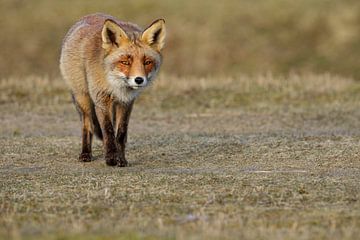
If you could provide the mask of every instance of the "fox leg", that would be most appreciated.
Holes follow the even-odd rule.
[[[93,136],[91,124],[90,116],[84,114],[82,118],[83,127],[82,128],[82,151],[79,157],[79,160],[84,162],[88,162],[91,161],[92,155],[92,140]]]
[[[73,95],[73,99],[77,109],[80,115],[82,124],[82,150],[79,156],[79,160],[83,162],[90,162],[92,157],[92,144],[93,132],[93,128],[91,120],[91,103],[90,96],[86,94],[84,95]]]
[[[96,106],[95,107],[96,114],[103,134],[103,143],[105,152],[105,156],[106,164],[110,166],[114,166],[117,165],[120,160],[120,158],[118,154],[118,150],[115,142],[115,138],[114,129],[112,121],[112,111],[111,106],[109,106],[111,101],[107,101],[109,104],[103,104]]]
[[[125,149],[127,138],[127,134],[128,124],[133,105],[133,102],[127,104],[119,103],[115,104],[113,108],[114,115],[115,117],[114,121],[115,127],[115,136],[117,147],[119,152],[120,160],[118,163],[118,166],[123,167],[127,166],[128,163],[125,157]]]

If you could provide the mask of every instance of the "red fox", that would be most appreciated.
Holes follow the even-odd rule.
[[[82,150],[78,160],[85,162],[92,161],[92,142],[93,134],[103,140],[106,164],[112,166],[126,167],[128,163],[125,157],[125,149],[128,124],[134,101],[141,91],[153,81],[160,67],[162,60],[161,51],[164,47],[166,32],[164,19],[158,19],[144,30],[132,23],[122,22],[108,15],[98,13],[91,15],[85,16],[72,27],[64,38],[61,52],[60,63],[61,74],[71,89],[73,101],[80,115],[82,126]]]

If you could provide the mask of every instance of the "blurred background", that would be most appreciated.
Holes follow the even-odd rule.
[[[96,12],[103,12],[113,15],[122,20],[134,22],[144,28],[157,18],[165,18],[168,31],[167,47],[164,53],[165,59],[162,71],[166,74],[184,76],[208,76],[268,73],[281,74],[292,72],[330,73],[360,79],[360,0],[247,0],[201,1],[183,0],[179,1],[159,0],[155,1],[141,0],[108,0],[104,1],[92,0],[61,0],[56,1],[42,0],[0,0],[0,12],[2,19],[0,23],[1,34],[0,77],[32,75],[59,75],[58,60],[62,39],[72,24],[84,15]]]

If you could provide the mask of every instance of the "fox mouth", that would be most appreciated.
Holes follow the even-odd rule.
[[[143,88],[145,87],[143,86],[136,86],[138,85],[133,86],[129,85],[128,88],[132,90],[137,90]]]

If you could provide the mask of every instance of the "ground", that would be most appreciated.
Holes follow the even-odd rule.
[[[163,76],[137,100],[130,122],[127,155],[130,166],[126,168],[107,167],[103,158],[101,141],[94,141],[94,162],[82,163],[77,161],[80,150],[80,122],[65,85],[59,78],[40,77],[10,78],[0,80],[0,239],[27,239],[356,239],[360,233],[360,82],[336,76],[303,74],[283,77],[269,75],[220,78],[187,78]]]

